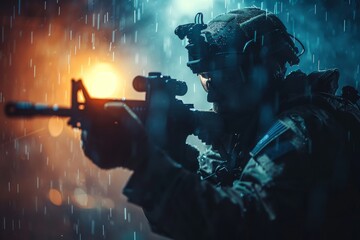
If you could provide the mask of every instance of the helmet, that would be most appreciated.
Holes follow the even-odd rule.
[[[203,24],[203,13],[198,13],[195,17],[194,23],[186,24],[178,26],[175,30],[175,34],[181,39],[188,38],[189,43],[186,47],[188,51],[189,60],[187,64],[194,73],[200,74],[206,72],[239,66],[251,55],[255,54],[272,56],[279,62],[284,64],[287,62],[291,65],[298,64],[300,54],[291,37],[283,23],[273,14],[255,7],[251,7],[232,11],[218,16],[212,20],[207,24]]]

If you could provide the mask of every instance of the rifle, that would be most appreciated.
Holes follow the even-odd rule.
[[[55,105],[51,106],[43,104],[27,102],[8,102],[5,106],[5,112],[8,117],[26,118],[55,116],[62,117],[70,117],[68,123],[72,128],[87,129],[89,122],[96,120],[101,126],[111,129],[114,124],[121,120],[122,116],[118,116],[114,117],[114,114],[105,110],[104,105],[110,102],[120,102],[126,104],[139,118],[144,124],[150,126],[149,130],[154,129],[151,135],[160,135],[156,129],[151,127],[152,124],[158,124],[159,116],[164,120],[170,119],[172,123],[172,127],[180,128],[182,133],[185,137],[192,134],[197,135],[205,144],[213,144],[215,140],[223,130],[223,125],[221,120],[215,112],[205,111],[199,111],[195,110],[193,104],[185,104],[175,96],[184,96],[187,91],[187,87],[186,83],[172,78],[169,76],[164,76],[158,72],[150,72],[147,77],[142,76],[138,76],[133,79],[133,88],[139,92],[145,92],[145,100],[107,99],[103,99],[91,98],[82,81],[72,79],[71,104],[70,108],[62,107]],[[81,102],[79,94],[82,94],[84,100]],[[160,145],[166,145],[166,143],[160,143]]]

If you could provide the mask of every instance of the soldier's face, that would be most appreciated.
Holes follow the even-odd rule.
[[[256,109],[261,102],[267,83],[267,75],[261,67],[254,67],[245,72],[241,68],[237,68],[207,72],[199,74],[200,80],[205,90],[208,93],[206,101],[214,103],[214,110],[220,114],[234,114],[239,115],[246,114]]]

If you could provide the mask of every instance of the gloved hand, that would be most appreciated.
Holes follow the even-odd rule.
[[[192,172],[196,172],[198,169],[198,163],[197,158],[199,154],[198,150],[194,147],[186,144],[186,139],[192,132],[192,127],[188,120],[191,117],[189,113],[191,113],[187,107],[181,101],[174,101],[166,110],[161,104],[157,103],[159,105],[153,104],[147,116],[146,129],[153,144],[163,151],[173,160],[184,168]]]
[[[198,163],[197,159],[198,153],[197,149],[191,146],[186,144],[187,133],[184,129],[173,123],[176,122],[169,117],[167,126],[158,123],[162,121],[157,121],[157,114],[148,116],[148,124],[146,129],[138,117],[126,104],[119,102],[110,102],[105,105],[106,115],[99,116],[99,120],[93,120],[86,124],[82,132],[82,147],[86,156],[94,162],[99,168],[108,169],[118,167],[123,167],[132,170],[137,170],[140,166],[144,166],[147,162],[155,148],[163,151],[178,163],[192,172],[198,171]],[[162,132],[166,135],[159,136],[158,132]],[[111,121],[100,121],[103,119],[111,119]],[[149,124],[149,122],[155,122],[156,124]]]
[[[82,142],[82,147],[86,156],[94,162],[99,168],[108,169],[118,167],[123,167],[131,170],[135,170],[145,162],[147,156],[148,146],[148,138],[144,127],[142,123],[135,113],[125,104],[120,102],[110,102],[104,105],[105,111],[106,109],[104,116],[98,116],[98,119],[93,119],[85,124],[84,125],[81,136]],[[104,121],[104,119],[109,119],[112,121]]]

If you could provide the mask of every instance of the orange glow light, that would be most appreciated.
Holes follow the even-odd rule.
[[[98,63],[88,71],[84,75],[84,83],[91,97],[98,98],[116,98],[119,91],[119,85],[120,79],[119,74],[116,70],[111,64],[105,63]]]
[[[50,189],[49,193],[48,194],[49,199],[51,203],[57,206],[60,206],[62,203],[62,198],[61,194],[58,190],[54,189]]]

